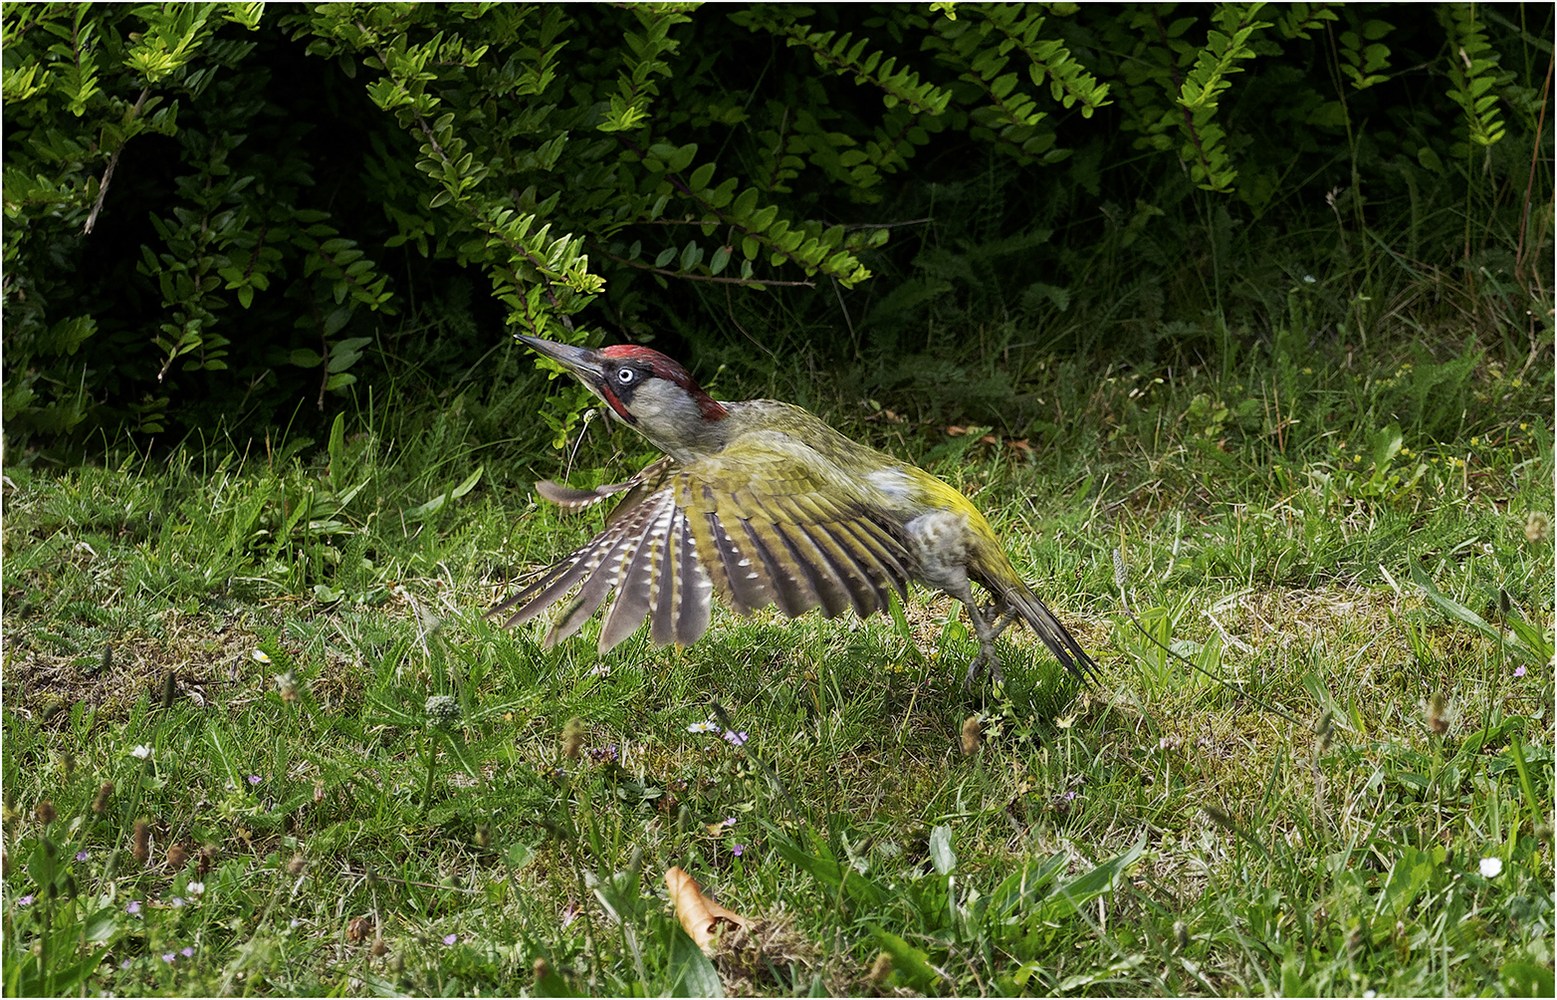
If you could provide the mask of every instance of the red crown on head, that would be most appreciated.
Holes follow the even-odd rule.
[[[697,401],[701,415],[706,420],[721,420],[727,415],[726,409],[703,390],[683,365],[655,349],[631,344],[607,346],[599,351],[602,357],[619,361],[632,361],[648,366],[655,376],[668,380],[680,386]]]

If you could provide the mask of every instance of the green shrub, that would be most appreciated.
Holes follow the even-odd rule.
[[[897,383],[902,357],[947,353],[934,334],[951,319],[1003,317],[1022,351],[1107,348],[1139,359],[1161,351],[1212,353],[1270,333],[1259,325],[1302,276],[1318,274],[1328,307],[1311,315],[1319,334],[1364,339],[1388,328],[1387,277],[1433,289],[1451,320],[1469,310],[1506,341],[1524,343],[1548,318],[1531,275],[1550,245],[1548,172],[1530,166],[1551,154],[1538,81],[1550,8],[1439,7],[1439,17],[1396,26],[1386,6],[762,5],[327,5],[262,10],[260,5],[14,5],[4,7],[5,425],[13,443],[77,447],[92,433],[240,433],[297,421],[323,427],[342,397],[392,374],[396,387],[470,382],[506,327],[552,338],[677,338],[707,360],[748,356],[753,326],[833,360],[872,356]],[[556,435],[568,430],[581,397],[554,396],[544,421]]]

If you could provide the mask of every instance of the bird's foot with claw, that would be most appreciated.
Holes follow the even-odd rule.
[[[980,650],[970,663],[965,678],[965,688],[972,693],[982,688],[980,682],[986,672],[994,688],[1003,688],[1003,675],[996,652],[991,645]]]

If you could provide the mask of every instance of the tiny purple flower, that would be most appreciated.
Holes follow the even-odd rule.
[[[164,962],[168,964],[173,964],[176,959],[176,954],[172,951],[167,953],[163,953],[161,957]]]
[[[181,908],[186,904],[182,897],[175,896],[169,901],[172,908]]]
[[[729,816],[723,821],[723,825],[727,827],[735,825],[737,822],[737,818],[733,816]]]
[[[740,746],[747,742],[749,738],[748,732],[744,731],[725,730],[723,738],[735,746]]]
[[[180,954],[187,958],[193,956],[195,949],[191,946],[185,946],[180,952]]]
[[[744,844],[736,843],[731,846],[731,852],[736,857],[740,857],[744,854],[745,846]]]
[[[1524,676],[1526,672],[1526,666],[1520,665],[1514,670],[1513,675],[1516,679]]]
[[[447,935],[442,939],[445,946],[451,946],[458,942],[458,935],[456,934],[452,933]]]
[[[128,970],[132,964],[132,959],[126,958],[120,962],[119,966],[120,970]]]
[[[21,897],[17,901],[17,905],[20,907],[26,907],[31,905],[35,901],[35,897],[32,893]]]
[[[260,784],[262,780],[261,776],[254,774],[249,774],[247,780],[251,786]]]
[[[1073,789],[1067,791],[1064,795],[1064,799],[1067,801],[1071,801],[1075,799],[1077,795],[1076,791]]]
[[[126,912],[133,916],[139,916],[142,908],[140,901],[136,900],[131,900],[126,907]]]
[[[83,849],[76,853],[75,860],[79,862],[84,862],[88,860],[89,854],[87,850]]]

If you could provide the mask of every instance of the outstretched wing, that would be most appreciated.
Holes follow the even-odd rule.
[[[834,465],[785,435],[760,436],[687,468],[673,479],[677,507],[686,512],[702,559],[718,593],[743,615],[773,603],[791,618],[819,606],[829,618],[852,608],[862,617],[888,608],[890,591],[905,594],[911,560],[894,526],[873,515]]]
[[[504,623],[509,628],[531,619],[578,588],[577,595],[549,632],[544,642],[547,648],[577,632],[613,592],[617,593],[599,642],[603,652],[638,628],[651,605],[656,609],[655,640],[662,644],[693,641],[707,629],[709,580],[698,564],[686,517],[676,510],[667,481],[673,465],[667,457],[651,464],[627,482],[587,491],[547,484],[537,487],[542,497],[567,506],[588,506],[616,493],[626,492],[600,534],[542,573],[517,594],[493,608],[489,615],[509,614]]]
[[[648,617],[655,644],[691,644],[707,630],[714,593],[743,615],[773,604],[790,617],[820,606],[829,618],[851,609],[863,616],[888,609],[890,591],[905,593],[911,559],[890,525],[872,517],[839,477],[828,477],[827,466],[795,453],[790,442],[782,450],[760,440],[681,467],[661,459],[628,482],[627,494],[608,519],[605,530],[492,610],[511,626],[527,621],[578,588],[577,594],[544,639],[547,648],[572,635],[614,594],[602,624],[599,646],[603,653],[634,632]],[[581,492],[552,486],[550,492],[591,503]]]

